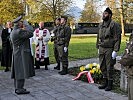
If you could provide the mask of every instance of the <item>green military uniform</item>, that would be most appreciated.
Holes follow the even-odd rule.
[[[127,69],[127,73],[128,75],[127,76],[128,76],[128,100],[133,100],[133,66],[130,66],[130,67],[129,66],[126,68]],[[132,41],[133,42],[133,31],[130,37],[130,41]],[[132,48],[131,50],[133,50]],[[133,51],[130,51],[133,52]],[[133,48],[133,47],[132,47]]]
[[[116,51],[119,51],[121,39],[121,31],[119,25],[115,22],[113,20],[109,19],[108,21],[103,21],[103,22],[99,24],[99,34],[97,36],[97,43],[96,45],[99,50],[99,61],[101,70],[104,78],[109,79],[107,80],[112,80],[112,73],[115,62],[115,59],[112,59],[112,52],[114,51],[118,52]]]
[[[113,51],[117,51],[115,52],[119,51],[121,39],[121,32],[120,28],[118,24],[111,20],[106,21],[108,22],[103,22],[99,24],[99,33],[97,39],[97,47],[99,50],[99,58],[100,62],[99,60],[101,70],[103,74],[104,79],[105,78],[109,78],[107,79],[112,80],[112,76],[111,72],[113,68],[112,61],[112,56],[111,56]]]
[[[129,44],[128,42],[127,45],[125,55],[127,52],[129,56],[130,54],[130,57],[127,56],[127,59],[129,63],[125,65],[126,69],[126,71],[128,78],[128,100],[133,100],[133,67],[131,63],[132,61],[131,57],[133,57],[133,32],[130,36],[129,40]],[[127,51],[128,49],[128,53]],[[122,59],[121,58],[121,60],[122,60]],[[128,65],[129,65],[129,66],[128,67]]]
[[[127,66],[126,69],[127,74],[128,78],[128,100],[133,100],[133,66]]]
[[[63,70],[67,71],[68,65],[68,50],[65,52],[64,51],[64,47],[67,47],[68,48],[70,39],[71,37],[71,30],[69,26],[65,25],[61,25],[58,30],[57,35],[56,33],[56,37],[57,41],[56,39],[57,43],[57,52],[58,50],[60,60],[62,63]]]
[[[58,47],[57,42],[57,36],[59,29],[60,25],[56,26],[55,25],[53,32],[55,36],[50,40],[53,41],[54,41],[54,54],[57,64],[57,66],[55,68],[59,70],[60,70],[60,64],[59,53],[57,47]]]

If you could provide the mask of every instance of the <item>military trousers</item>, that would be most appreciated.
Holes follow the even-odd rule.
[[[59,56],[58,47],[57,49],[58,45],[56,44],[54,44],[54,53],[55,59],[58,64],[60,64],[60,60]]]
[[[133,75],[132,77],[128,77],[128,100],[133,100]]]
[[[63,69],[64,67],[68,67],[68,49],[67,52],[64,52],[64,47],[66,46],[62,45],[58,45],[57,48],[57,50],[59,54],[59,59],[62,63],[62,64]]]
[[[116,61],[116,59],[113,60],[112,58],[112,54],[113,50],[112,48],[105,48],[99,47],[99,59],[100,67],[103,77],[103,78],[107,78],[109,80],[113,80],[113,76],[111,75],[113,75],[114,65]]]
[[[18,80],[14,79],[14,83],[15,89],[19,89],[17,90],[22,89],[23,89],[25,81],[25,79],[20,79]]]

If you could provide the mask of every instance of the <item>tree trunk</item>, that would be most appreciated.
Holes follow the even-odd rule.
[[[124,13],[123,8],[123,0],[120,0],[120,11],[121,23],[122,32],[122,36],[125,36],[124,25],[124,18],[123,11]]]

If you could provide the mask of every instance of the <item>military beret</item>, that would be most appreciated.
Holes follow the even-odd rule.
[[[61,16],[62,19],[63,17],[66,21],[68,18],[67,16]]]
[[[17,23],[22,19],[22,15],[13,20],[13,23]]]
[[[55,19],[60,21],[61,19],[62,18],[57,18]]]
[[[107,12],[112,15],[112,12],[108,6],[105,11],[106,12]]]

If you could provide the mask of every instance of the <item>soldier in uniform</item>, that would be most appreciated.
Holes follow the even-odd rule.
[[[127,45],[126,46],[125,51],[120,61],[120,62],[125,68],[128,79],[128,100],[133,100],[133,30],[132,33],[129,38],[129,41],[127,41]]]
[[[128,100],[133,100],[133,65],[131,66],[125,66],[126,68],[126,70],[128,78]],[[129,40],[129,44],[130,43],[132,44],[130,46],[132,47],[129,47],[131,51],[130,51],[132,54],[133,50],[133,44],[132,46],[133,40],[133,30]],[[131,59],[129,58],[128,58],[129,60]],[[131,50],[131,48],[132,48],[132,49]]]
[[[51,42],[55,41],[54,42],[54,54],[57,64],[57,66],[53,68],[59,70],[60,70],[60,64],[59,53],[57,49],[57,33],[60,26],[60,24],[61,18],[57,18],[55,21],[55,26],[53,30],[52,31],[51,38]]]
[[[25,89],[24,88],[25,79],[31,77],[35,75],[34,64],[33,66],[31,51],[30,45],[30,41],[29,38],[33,36],[33,31],[34,31],[32,27],[32,26],[29,25],[27,21],[20,21],[22,18],[22,16],[20,16],[13,21],[14,25],[14,27],[10,35],[11,41],[13,48],[13,54],[11,74],[11,78],[13,78],[14,79],[15,93],[19,95],[20,94],[29,94],[30,92]],[[24,24],[25,28],[23,29],[22,30]]]
[[[71,31],[70,27],[66,25],[67,21],[67,17],[65,16],[61,16],[61,25],[58,30],[57,33],[57,38],[56,36],[57,40],[57,48],[59,55],[60,60],[62,63],[62,71],[59,72],[60,75],[66,75],[68,72],[68,49],[69,43],[71,36]]]
[[[112,10],[111,12],[110,8],[106,8],[106,9],[103,13],[103,18],[102,16],[103,22],[99,24],[99,32],[97,36],[97,41],[96,46],[98,50],[99,56],[99,58],[100,68],[102,72],[103,78],[104,81],[102,86],[99,86],[99,89],[105,89],[105,91],[110,91],[112,89],[113,81],[112,77],[114,64],[116,63],[116,59],[117,53],[118,52],[120,48],[121,38],[121,32],[120,25],[115,22],[111,19],[112,17]]]

